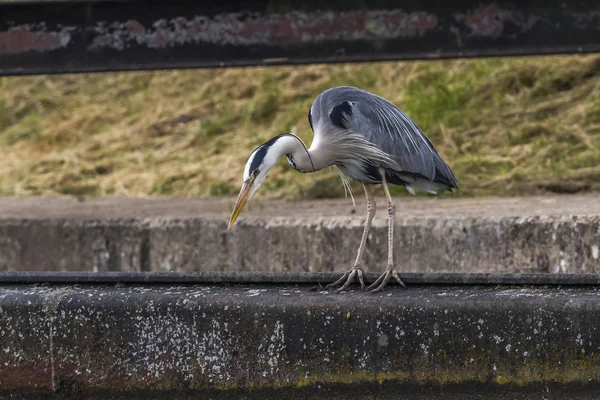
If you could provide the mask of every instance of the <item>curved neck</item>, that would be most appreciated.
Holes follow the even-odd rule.
[[[314,172],[333,164],[316,148],[313,145],[309,150],[300,138],[294,135],[288,134],[290,135],[283,135],[277,142],[279,156],[288,155],[288,160],[292,167],[302,172]]]

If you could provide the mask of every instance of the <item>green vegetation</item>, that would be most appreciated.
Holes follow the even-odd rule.
[[[546,191],[565,192],[600,190],[600,56],[565,56],[416,62],[391,62],[362,64],[95,74],[1,78],[0,83],[0,195],[159,195],[220,196],[236,194],[246,159],[255,146],[278,134],[293,131],[310,144],[312,137],[306,115],[312,101],[323,89],[338,85],[355,85],[384,96],[405,110],[423,129],[457,175],[461,189],[452,196],[532,194]],[[296,174],[283,159],[273,170],[258,195],[300,199],[341,196],[345,193],[337,175],[327,170],[314,174]],[[407,193],[403,188],[395,188],[395,193]]]

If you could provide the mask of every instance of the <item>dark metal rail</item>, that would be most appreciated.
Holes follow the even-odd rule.
[[[432,0],[410,1],[323,1],[281,2],[273,0],[236,2],[229,0],[206,2],[186,0],[154,1],[81,1],[68,0],[40,2],[0,2],[0,75],[9,75],[155,69],[366,61],[596,52],[600,50],[600,1],[537,0],[506,2],[459,0],[442,2]]]

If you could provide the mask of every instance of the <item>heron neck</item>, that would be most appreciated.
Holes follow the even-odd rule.
[[[325,168],[333,163],[330,163],[319,149],[313,145],[309,150],[299,137],[287,135],[280,139],[283,141],[281,149],[283,155],[291,156],[290,164],[296,169],[303,172],[313,172]]]

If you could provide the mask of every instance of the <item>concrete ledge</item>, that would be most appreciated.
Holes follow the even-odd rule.
[[[265,272],[171,272],[0,272],[0,284],[137,284],[284,284],[315,284],[328,283],[338,279],[341,274],[333,273],[281,272]],[[400,273],[402,280],[407,284],[420,286],[425,285],[460,285],[464,286],[513,285],[554,286],[593,286],[600,285],[600,274],[559,274],[525,273],[510,274],[498,273]],[[365,283],[374,282],[380,275],[368,272],[364,274]],[[395,281],[390,281],[391,286]]]
[[[81,202],[68,199],[0,199],[0,271],[224,271],[287,271],[325,272],[346,270],[352,265],[362,232],[364,203],[353,207],[349,200],[337,200],[289,203],[274,201],[254,201],[232,232],[226,230],[232,199],[92,199]],[[600,195],[494,199],[446,199],[400,198],[396,200],[398,212],[395,240],[397,268],[405,272],[484,272],[493,273],[538,272],[567,273],[600,272]],[[376,216],[365,254],[367,271],[379,272],[386,266],[387,236],[385,212]]]
[[[315,284],[236,283],[232,284],[181,283],[127,284],[45,284],[42,279],[36,284],[2,283],[0,293],[0,394],[20,398],[164,398],[181,399],[196,396],[227,398],[397,398],[399,392],[407,399],[457,399],[475,395],[490,399],[550,398],[555,399],[593,399],[600,389],[600,292],[597,285],[561,286],[518,285],[411,285],[404,290],[395,285],[374,296],[357,291],[337,295],[315,288]],[[600,276],[594,275],[589,282],[600,282]]]
[[[41,220],[0,220],[0,271],[198,271],[304,271],[317,272],[342,271],[351,267],[361,235],[363,218],[357,217],[274,218],[264,219],[252,218],[242,221],[233,231],[226,231],[226,219],[204,218],[175,218],[88,220],[49,219]],[[540,272],[567,273],[600,272],[600,216],[535,216],[531,217],[515,217],[399,218],[395,234],[396,264],[401,272]],[[367,269],[373,272],[381,271],[386,263],[386,220],[376,220],[365,253]]]

